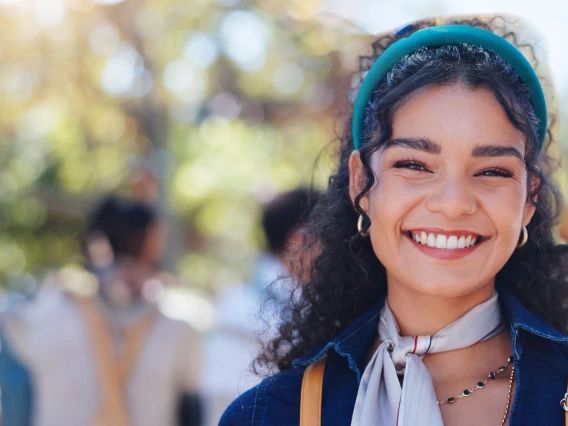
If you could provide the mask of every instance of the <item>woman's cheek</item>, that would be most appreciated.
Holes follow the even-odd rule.
[[[511,220],[512,218],[521,217],[525,206],[526,194],[522,188],[518,188],[516,185],[514,186],[495,188],[483,188],[475,194],[478,201],[487,211],[491,211],[492,216],[510,222],[515,222],[515,219]]]
[[[422,198],[433,190],[430,182],[409,179],[399,176],[389,176],[382,179],[380,179],[376,187],[377,199],[390,204],[410,204],[414,199]]]
[[[370,195],[368,212],[371,222],[371,232],[382,233],[381,238],[388,238],[385,233],[395,232],[404,219],[416,206],[418,206],[428,192],[426,185],[418,185],[414,182],[398,178],[385,178],[380,180]]]

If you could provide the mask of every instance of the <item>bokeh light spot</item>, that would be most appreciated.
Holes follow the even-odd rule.
[[[203,33],[195,33],[188,38],[183,51],[184,57],[189,60],[194,67],[198,69],[204,69],[209,67],[217,60],[218,54],[218,50],[217,45],[213,38]]]
[[[250,12],[244,11],[234,11],[227,14],[223,20],[220,27],[220,34],[225,53],[244,70],[249,71],[253,71],[259,69],[264,65],[271,36],[270,30],[262,20],[256,15]]]
[[[274,72],[272,80],[275,88],[280,92],[286,94],[292,94],[298,91],[303,86],[304,80],[304,72],[296,63],[283,63]]]

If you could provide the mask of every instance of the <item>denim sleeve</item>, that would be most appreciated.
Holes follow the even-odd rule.
[[[261,384],[244,393],[229,405],[229,406],[225,411],[219,423],[219,426],[255,426],[255,414],[258,409],[258,400],[259,390],[263,384]]]

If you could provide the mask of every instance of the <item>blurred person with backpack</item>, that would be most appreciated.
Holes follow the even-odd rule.
[[[85,251],[89,270],[96,277],[97,289],[90,295],[61,288],[70,287],[57,278],[54,286],[47,286],[26,306],[3,314],[2,326],[5,343],[10,345],[15,361],[13,365],[25,366],[31,378],[31,407],[26,418],[3,418],[5,425],[62,426],[148,426],[164,425],[200,426],[201,409],[197,390],[201,351],[199,337],[189,324],[166,317],[159,311],[153,294],[160,283],[156,277],[157,267],[164,251],[165,241],[162,223],[154,210],[146,204],[108,196],[91,215],[85,240]]]
[[[260,255],[250,278],[245,284],[236,285],[222,292],[217,299],[217,319],[216,328],[208,334],[204,341],[204,365],[202,373],[202,388],[204,399],[204,425],[209,426],[216,426],[223,412],[233,399],[259,382],[259,377],[251,371],[251,364],[262,344],[272,338],[281,319],[281,308],[289,291],[286,287],[286,279],[280,280],[294,273],[294,255],[302,241],[301,227],[316,194],[307,188],[299,188],[292,191],[279,194],[262,206],[261,226],[265,236],[266,248]]]

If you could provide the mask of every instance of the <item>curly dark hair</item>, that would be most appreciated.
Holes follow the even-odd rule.
[[[339,141],[337,172],[330,178],[328,189],[321,195],[306,224],[298,277],[289,304],[282,312],[283,320],[277,335],[264,349],[255,362],[256,371],[276,368],[280,370],[291,368],[293,360],[310,350],[330,340],[387,293],[386,270],[374,253],[369,239],[358,233],[356,223],[360,213],[365,218],[364,233],[371,223],[359,204],[361,198],[372,188],[376,178],[369,164],[370,156],[391,138],[393,112],[400,101],[418,89],[427,86],[461,83],[473,88],[483,87],[491,91],[502,106],[511,122],[525,137],[525,165],[528,177],[527,186],[535,176],[538,183],[529,187],[528,199],[537,209],[528,227],[530,238],[525,246],[516,250],[497,276],[497,281],[513,292],[528,309],[545,319],[562,332],[566,332],[566,313],[562,306],[567,299],[568,262],[565,248],[555,244],[552,229],[562,209],[562,201],[558,190],[549,177],[558,165],[547,152],[554,140],[550,128],[555,119],[551,116],[543,151],[539,152],[537,130],[538,120],[535,115],[527,87],[510,65],[497,55],[476,46],[464,44],[421,49],[400,59],[377,87],[368,104],[365,121],[364,143],[359,151],[367,182],[353,203],[349,194],[349,158],[354,149],[350,118]],[[395,34],[381,37],[372,44],[373,54],[359,58],[359,72],[362,76],[389,45],[419,29],[437,24],[431,20],[424,20],[409,26]],[[457,20],[450,23],[474,26],[499,33],[496,21]],[[515,33],[500,33],[519,47]]]

